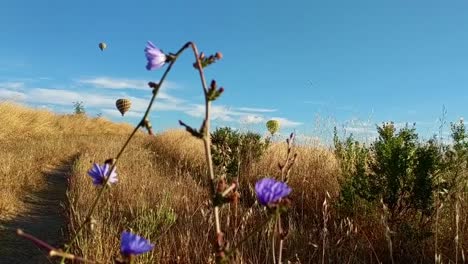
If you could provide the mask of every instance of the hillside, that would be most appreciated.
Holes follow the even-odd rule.
[[[40,206],[47,204],[54,207],[54,214],[65,222],[60,225],[55,224],[55,228],[75,228],[91,202],[96,191],[86,174],[93,162],[101,162],[115,155],[132,130],[129,126],[114,123],[101,118],[92,118],[82,115],[59,115],[43,110],[37,110],[10,103],[0,103],[0,147],[3,151],[0,157],[0,185],[4,191],[0,193],[0,221],[13,229],[12,223],[27,223],[24,230],[40,230],[31,225],[41,225]],[[76,252],[99,259],[108,259],[116,255],[116,248],[109,250],[108,246],[117,243],[118,237],[114,235],[119,232],[125,222],[134,228],[144,230],[143,234],[156,239],[159,248],[151,258],[161,259],[176,255],[183,259],[205,259],[210,244],[200,243],[199,237],[204,236],[211,225],[207,222],[206,190],[203,186],[205,168],[202,143],[181,130],[171,130],[153,137],[140,133],[134,138],[118,166],[119,184],[112,190],[110,200],[102,204],[94,217],[99,227],[100,246],[87,247],[86,243],[96,243],[95,239],[84,238]],[[336,192],[336,167],[329,152],[310,147],[299,149],[301,158],[293,173],[302,176],[293,178],[292,185],[297,186],[307,183],[307,187],[300,194],[309,205],[325,193],[318,194],[311,191],[319,187],[327,187],[330,192]],[[251,173],[242,182],[252,184],[261,175],[278,175],[276,164],[286,152],[282,143],[271,147],[263,159],[251,169]],[[167,224],[178,224],[178,228],[165,230]],[[46,201],[52,196],[58,196],[63,200]],[[25,221],[25,217],[37,217],[36,221]],[[175,239],[161,235],[169,231]],[[43,230],[38,237],[51,235]],[[113,219],[111,224],[107,223],[108,219]],[[62,183],[60,177],[66,177]],[[47,223],[51,219],[42,219]]]
[[[457,201],[440,205],[440,216],[435,217],[433,207],[426,209],[433,214],[405,208],[400,215],[389,215],[388,208],[377,200],[365,199],[366,179],[360,177],[373,169],[359,162],[360,144],[346,140],[337,153],[312,144],[293,147],[298,156],[296,164],[291,170],[288,184],[293,190],[289,197],[291,202],[286,221],[287,234],[283,251],[284,259],[295,263],[326,262],[367,263],[376,262],[391,263],[392,257],[397,262],[432,261],[435,253],[443,254],[447,260],[464,259],[468,213],[462,199],[466,193],[455,185],[446,201]],[[85,221],[89,209],[99,191],[87,174],[93,165],[115,157],[133,129],[129,125],[116,124],[102,118],[91,118],[85,115],[61,115],[9,103],[0,103],[0,212],[0,263],[49,263],[45,255],[30,242],[15,235],[16,228],[20,228],[56,247],[62,247]],[[132,140],[117,164],[118,182],[105,191],[94,212],[71,248],[71,253],[89,259],[110,263],[119,256],[119,241],[122,230],[131,230],[155,243],[155,249],[138,257],[135,263],[213,263],[213,220],[206,178],[207,173],[202,142],[182,130],[169,130],[151,137],[142,130]],[[221,210],[221,221],[227,240],[233,244],[242,242],[238,247],[238,263],[271,263],[272,235],[267,210],[257,202],[254,186],[261,177],[279,177],[278,163],[282,163],[287,155],[287,145],[283,143],[272,143],[258,160],[248,157],[238,166],[240,198],[239,204],[226,204]],[[406,150],[397,148],[402,141],[393,141],[382,147],[385,151],[369,154],[370,162],[396,149],[396,157]],[[455,168],[459,176],[466,175],[466,171],[454,163],[446,163],[451,169],[445,172],[444,177],[452,177]],[[421,153],[424,163],[428,163],[427,151],[436,151],[431,146],[422,144],[419,149],[407,153]],[[391,160],[392,164],[382,166],[393,171],[405,162]],[[424,181],[417,182],[410,195],[421,190],[424,194]],[[415,175],[420,175],[421,171],[415,162]],[[423,228],[416,231],[411,225]]]

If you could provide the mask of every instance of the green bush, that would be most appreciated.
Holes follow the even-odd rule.
[[[85,109],[84,104],[81,100],[80,102],[73,102],[74,108],[74,114],[81,115],[79,114],[84,114],[86,113]]]
[[[339,140],[336,128],[334,130],[334,134],[335,156],[337,157],[340,168],[343,177],[340,180],[341,188],[341,192],[339,204],[342,210],[344,210],[348,213],[352,213],[353,209],[358,206],[360,198],[370,199],[369,194],[370,192],[368,178],[366,174],[367,163],[369,151],[364,145],[353,139],[353,135],[348,136],[343,142]]]
[[[414,127],[407,126],[397,131],[393,123],[387,123],[377,128],[378,137],[368,150],[350,137],[343,142],[339,141],[335,132],[335,153],[340,162],[344,179],[341,186],[341,200],[347,206],[354,208],[358,199],[375,204],[381,200],[385,203],[389,211],[389,223],[396,223],[403,219],[412,219],[416,216],[430,216],[434,207],[434,193],[436,186],[434,179],[440,171],[442,164],[442,156],[437,142],[432,139],[424,143],[420,143]]]
[[[455,192],[467,192],[468,180],[468,176],[466,172],[468,168],[468,135],[463,121],[451,124],[451,135],[453,142],[452,146],[446,148],[444,160],[445,169],[446,173],[441,181],[447,193],[451,194]]]
[[[261,135],[253,132],[247,132],[243,133],[232,129],[229,127],[216,128],[218,129],[211,133],[213,162],[219,175],[224,175],[228,178],[238,177],[240,173],[244,173],[250,169],[252,163],[258,161],[268,147],[270,143],[268,139],[262,139]]]

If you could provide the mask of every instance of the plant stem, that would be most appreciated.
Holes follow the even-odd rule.
[[[69,259],[87,263],[101,263],[95,261],[89,260],[58,250],[45,242],[37,238],[32,235],[27,233],[20,229],[16,229],[18,230],[16,231],[17,235],[29,240],[35,244],[37,246],[48,251],[48,255],[52,257],[59,256]]]
[[[459,204],[460,196],[458,193],[456,197],[455,208],[455,217],[456,231],[456,235],[454,240],[455,242],[455,251],[456,249],[455,256],[455,264],[458,264],[458,257],[459,239],[459,217],[460,213]]]
[[[223,197],[226,197],[231,191],[237,187],[238,186],[234,183],[229,186],[231,187],[229,187],[225,190],[224,191],[222,194]]]
[[[153,95],[149,103],[144,115],[141,120],[134,129],[129,137],[115,158],[106,176],[106,178],[103,184],[103,188],[101,188],[96,197],[86,216],[85,220],[78,228],[74,235],[70,241],[65,247],[67,252],[74,241],[75,241],[85,225],[91,220],[91,216],[95,209],[99,200],[100,200],[110,178],[109,176],[115,168],[117,163],[119,159],[130,142],[140,127],[144,125],[144,121],[148,116],[152,106],[155,100],[159,90],[166,78],[173,65],[182,52],[190,46],[190,42],[188,42],[174,54],[173,58],[161,78],[159,82],[153,91]],[[63,264],[64,259],[63,257],[62,262]]]
[[[274,215],[275,215],[275,221],[273,226],[272,243],[272,256],[273,264],[276,264],[275,248],[276,242],[276,235],[279,228],[278,227],[278,221],[279,217],[278,208],[277,210]]]
[[[215,197],[216,193],[215,178],[213,165],[212,161],[211,150],[210,122],[210,116],[211,102],[208,97],[208,91],[202,65],[199,56],[198,50],[196,46],[193,42],[189,42],[194,54],[196,62],[197,67],[201,81],[203,89],[205,101],[205,115],[204,122],[202,127],[203,129],[202,133],[207,165],[211,182],[211,193],[212,197]],[[214,216],[215,218],[216,234],[219,238],[222,234],[220,221],[219,210],[219,206],[214,205]]]
[[[272,218],[273,220],[273,216],[275,215],[270,215],[266,220],[259,225],[251,232],[246,236],[234,245],[232,248],[235,249],[245,242],[253,235],[260,231],[265,225],[269,223]]]
[[[281,215],[278,208],[277,214],[277,218],[278,230],[277,228],[278,235],[280,238],[279,248],[278,251],[278,264],[281,264],[282,262],[282,254],[284,239],[282,226]]]
[[[283,244],[284,240],[282,239],[280,239],[279,248],[278,264],[281,264],[282,262],[282,254]]]

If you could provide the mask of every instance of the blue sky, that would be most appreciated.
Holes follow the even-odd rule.
[[[331,127],[335,124],[351,133],[373,136],[375,124],[391,120],[399,124],[416,122],[418,129],[428,135],[437,131],[444,104],[447,111],[446,120],[450,122],[467,115],[468,89],[468,1],[402,1],[188,1],[111,1],[1,0],[0,8],[0,100],[14,100],[33,106],[49,108],[58,112],[72,112],[72,101],[83,101],[90,115],[101,113],[114,121],[136,123],[151,93],[145,86],[145,82],[158,80],[163,71],[147,71],[143,49],[148,39],[166,52],[174,52],[188,40],[194,41],[204,53],[223,52],[224,59],[206,70],[207,79],[215,78],[226,89],[222,98],[215,102],[215,126],[228,125],[239,128],[262,129],[268,119],[277,118],[282,121],[284,134],[294,130],[312,137],[330,136]],[[202,98],[197,74],[192,67],[193,55],[187,52],[176,64],[151,115],[154,127],[159,130],[178,127],[179,118],[197,127],[200,122]],[[122,96],[134,100],[132,111],[122,119],[114,106],[114,101]],[[102,40],[109,45],[103,53],[97,48]]]

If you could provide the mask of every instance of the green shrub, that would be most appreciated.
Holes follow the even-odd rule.
[[[336,128],[334,130],[334,140],[335,152],[342,175],[340,180],[341,188],[341,192],[339,204],[342,210],[344,210],[348,213],[352,213],[353,209],[358,206],[360,198],[370,199],[369,195],[370,191],[368,178],[366,174],[367,163],[369,151],[364,145],[353,139],[353,135],[348,136],[343,142],[339,140]]]
[[[269,140],[263,139],[260,134],[249,132],[244,133],[234,130],[229,127],[216,128],[218,129],[211,133],[213,162],[219,175],[225,175],[229,178],[236,177],[240,174],[250,169],[252,163],[259,160],[269,146]]]
[[[442,181],[448,193],[453,193],[459,191],[467,192],[468,176],[466,172],[468,168],[468,135],[463,121],[451,124],[451,135],[453,142],[452,146],[446,148],[445,154],[445,158],[444,163],[446,172]]]
[[[78,114],[84,114],[86,113],[85,109],[84,104],[81,100],[80,102],[73,102],[74,108],[74,114],[80,115]]]
[[[393,123],[387,123],[377,128],[378,137],[368,150],[350,137],[343,142],[339,141],[335,132],[335,152],[340,163],[344,179],[341,186],[341,200],[347,206],[354,208],[358,199],[375,204],[382,199],[389,211],[389,223],[398,223],[402,219],[412,219],[416,216],[430,216],[434,207],[434,194],[436,187],[434,177],[440,172],[442,157],[438,144],[432,139],[424,143],[420,143],[414,127],[407,126],[397,131]]]
[[[434,180],[437,175],[437,170],[441,168],[442,157],[437,144],[435,140],[429,140],[428,143],[418,147],[415,154],[414,181],[411,196],[411,203],[414,207],[416,209],[420,210],[425,216],[430,216],[434,208],[434,194],[437,186]]]

